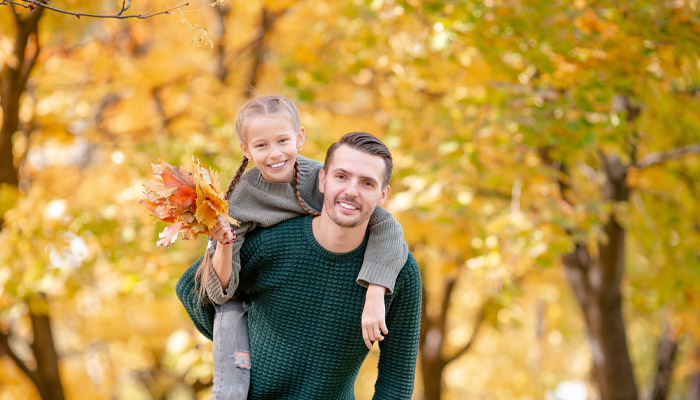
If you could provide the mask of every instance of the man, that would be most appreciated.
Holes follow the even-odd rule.
[[[325,165],[319,174],[319,190],[325,195],[320,217],[300,217],[249,234],[241,251],[242,266],[238,293],[247,297],[252,365],[249,399],[352,399],[355,377],[368,351],[363,341],[360,321],[366,289],[354,283],[362,263],[367,240],[367,226],[373,210],[384,203],[390,191],[389,182],[393,166],[390,152],[377,138],[365,132],[353,132],[345,135],[328,149]],[[412,393],[419,335],[421,291],[420,274],[414,258],[410,255],[396,281],[393,293],[385,297],[387,334],[380,344],[379,372],[375,388],[375,399],[409,399]],[[197,290],[193,284],[196,262],[178,282],[177,293],[198,329],[211,339],[214,308],[209,304],[197,303]]]

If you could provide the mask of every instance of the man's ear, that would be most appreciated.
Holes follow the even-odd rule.
[[[318,188],[320,193],[324,194],[324,189],[325,179],[326,177],[324,169],[320,169],[318,175],[319,188]]]
[[[244,155],[249,161],[253,159],[252,158],[249,151],[248,146],[241,142],[240,144],[239,142],[240,148],[241,148]]]
[[[382,206],[386,200],[390,192],[390,186],[388,185],[382,189],[381,197],[380,198],[378,202],[377,206]]]

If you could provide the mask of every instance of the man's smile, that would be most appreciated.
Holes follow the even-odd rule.
[[[360,207],[354,205],[347,202],[346,202],[341,201],[337,203],[343,208],[349,210],[356,210]]]

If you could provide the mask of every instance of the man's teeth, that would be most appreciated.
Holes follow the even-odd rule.
[[[339,205],[344,208],[347,209],[351,210],[355,210],[358,208],[354,206],[347,203],[341,202],[339,202]]]
[[[270,167],[275,168],[282,167],[280,166],[284,165],[285,161],[283,161],[278,163],[272,164],[271,163]]]

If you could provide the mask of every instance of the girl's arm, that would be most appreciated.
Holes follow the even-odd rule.
[[[215,240],[212,242],[215,249],[207,280],[206,285],[206,292],[211,301],[216,304],[222,304],[229,300],[233,295],[239,284],[239,274],[241,266],[240,259],[240,251],[245,240],[245,234],[254,228],[254,223],[248,222],[241,222],[240,226],[234,228],[236,232],[236,237],[233,243],[226,245],[222,244]]]
[[[240,251],[245,240],[245,234],[258,226],[267,227],[289,219],[306,214],[297,201],[293,186],[288,183],[272,183],[264,180],[257,168],[252,168],[244,173],[229,198],[229,215],[242,223],[239,227],[235,227],[236,237],[232,245],[224,245],[214,242],[215,250],[209,268],[208,280],[205,284],[208,297],[216,304],[222,304],[232,297],[239,283],[240,259]]]
[[[372,284],[383,286],[387,288],[387,294],[393,293],[395,281],[405,263],[409,254],[408,247],[404,240],[402,227],[389,212],[382,207],[377,207],[370,218],[369,225],[370,233],[362,267],[357,279],[358,284],[365,286]]]

